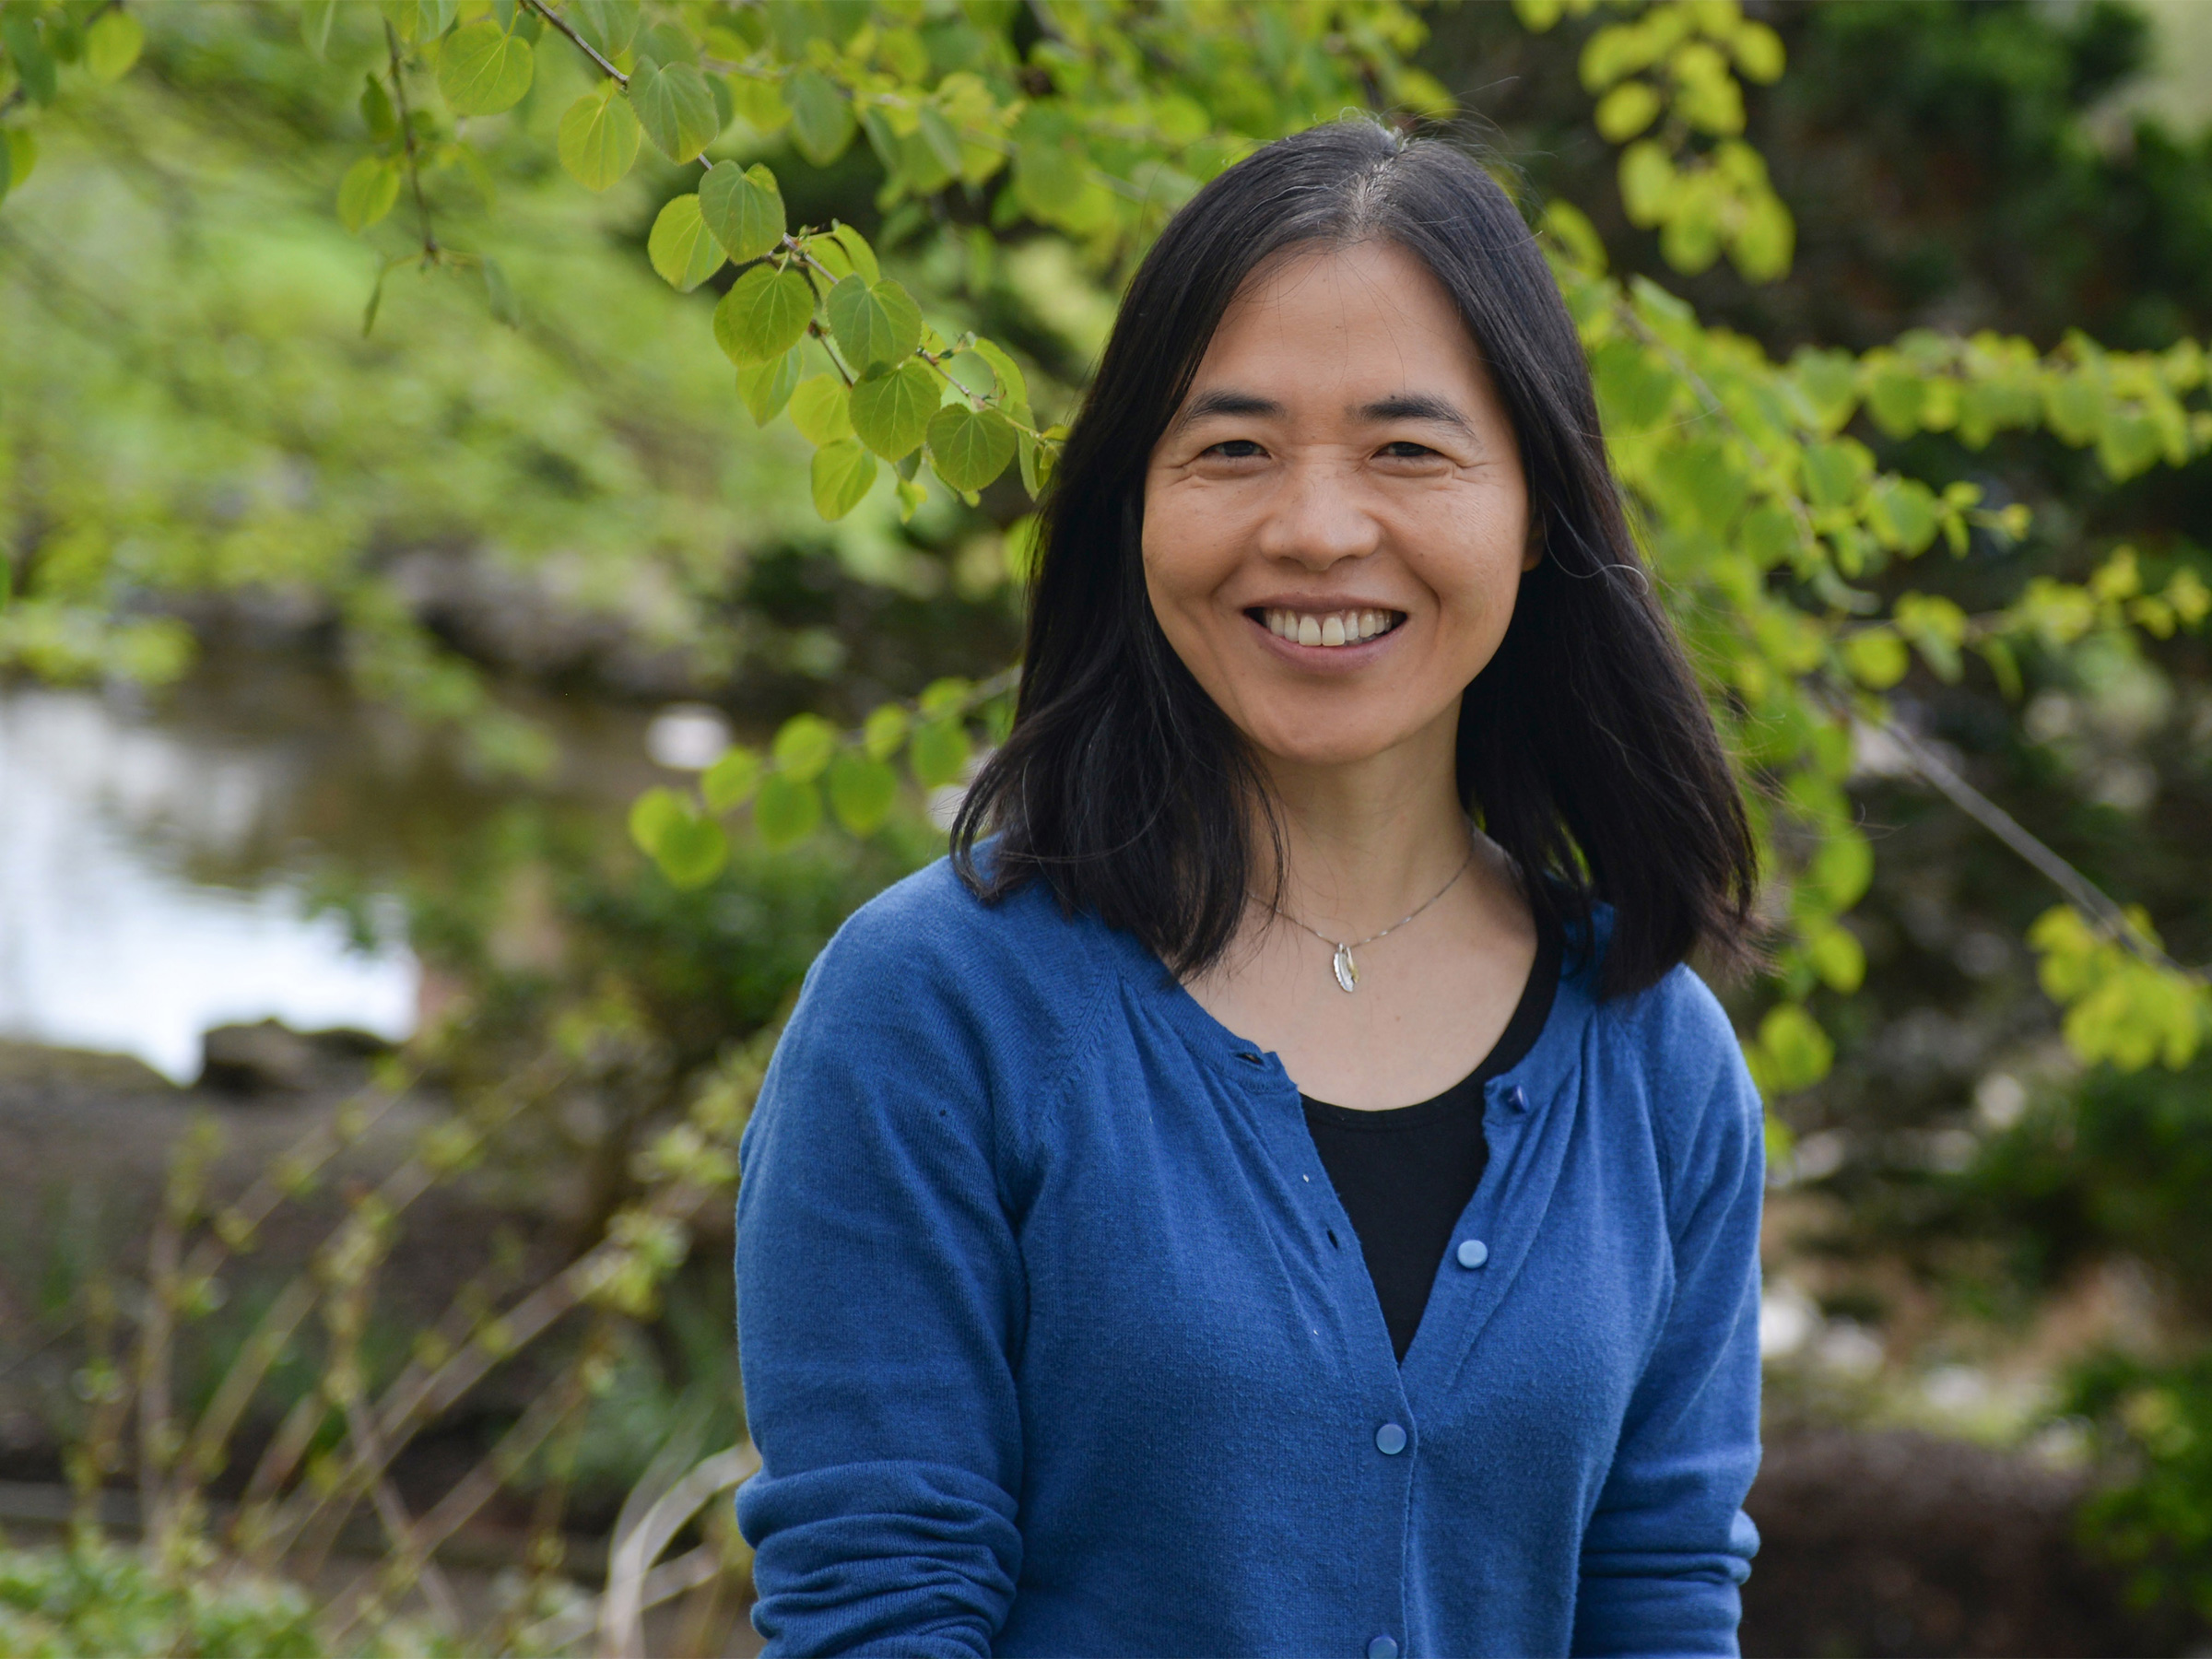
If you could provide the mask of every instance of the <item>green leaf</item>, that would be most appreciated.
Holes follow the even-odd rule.
[[[302,41],[315,57],[322,58],[326,55],[329,36],[336,11],[337,0],[305,0],[300,23]]]
[[[371,138],[378,143],[388,143],[398,136],[397,119],[391,99],[382,83],[374,73],[364,74],[362,89],[359,101],[359,109]]]
[[[865,376],[853,387],[850,401],[852,429],[867,447],[887,459],[897,461],[921,446],[940,400],[939,383],[926,365],[912,358],[896,369]]]
[[[735,112],[762,135],[774,132],[791,119],[791,113],[775,82],[740,75],[727,80]]]
[[[911,717],[902,706],[892,703],[879,706],[868,715],[862,728],[862,749],[870,759],[888,760],[904,742],[911,726]]]
[[[739,744],[727,749],[703,773],[700,783],[709,807],[717,814],[733,810],[752,797],[762,775],[763,764],[759,752]]]
[[[406,43],[428,43],[436,40],[452,25],[457,13],[458,0],[379,0],[379,9],[398,38]]]
[[[373,156],[361,158],[344,174],[337,194],[336,211],[341,223],[349,231],[358,233],[380,221],[394,205],[401,182],[400,165],[388,159]]]
[[[645,791],[633,801],[627,819],[633,841],[648,855],[656,856],[661,836],[665,827],[689,814],[688,805],[677,792],[666,787],[654,787]]]
[[[566,9],[570,22],[582,38],[604,55],[612,58],[626,51],[635,35],[640,15],[639,0],[571,0]]]
[[[1824,982],[1846,995],[1857,991],[1864,980],[1866,963],[1864,949],[1856,936],[1841,925],[1830,924],[1812,936],[1806,943],[1806,956]]]
[[[959,138],[956,130],[941,111],[934,106],[924,105],[918,114],[918,131],[923,143],[948,177],[957,177],[961,170],[962,159]]]
[[[648,252],[653,269],[679,292],[690,292],[724,264],[724,253],[703,223],[700,199],[695,194],[675,197],[662,207],[650,232]]]
[[[833,83],[814,69],[801,68],[791,74],[782,89],[783,100],[791,112],[794,140],[804,157],[817,166],[827,167],[849,147],[856,125],[847,100]]]
[[[914,775],[925,791],[958,782],[970,756],[970,745],[963,723],[957,717],[945,717],[926,722],[914,730],[909,757]]]
[[[1841,508],[1852,504],[1872,473],[1871,456],[1864,447],[1848,439],[1811,444],[1804,451],[1804,464],[1808,498],[1818,508]]]
[[[974,689],[972,682],[961,677],[948,676],[932,681],[917,698],[917,705],[925,717],[951,717],[963,714]]]
[[[1601,345],[1592,355],[1592,366],[1604,424],[1609,432],[1625,433],[1645,430],[1664,418],[1672,403],[1677,383],[1677,377],[1637,341],[1617,338]]]
[[[839,753],[830,767],[828,779],[830,805],[840,823],[856,837],[869,835],[886,820],[896,800],[897,776],[889,766],[848,749]]]
[[[0,153],[0,161],[5,161],[6,187],[0,190],[0,196],[21,186],[29,179],[38,159],[39,149],[35,135],[28,129],[19,127],[0,128],[0,139],[5,139],[5,151]]]
[[[753,809],[755,828],[763,845],[771,852],[784,850],[808,838],[821,825],[822,805],[819,792],[812,782],[795,781],[778,772],[764,779]]]
[[[948,487],[960,491],[977,490],[995,479],[1016,454],[1016,429],[995,409],[972,410],[958,404],[940,408],[928,423],[927,440],[932,465]]]
[[[795,267],[780,270],[761,264],[745,273],[717,304],[713,318],[716,342],[734,363],[741,367],[769,361],[791,350],[805,336],[815,310],[814,291],[804,274]]]
[[[489,116],[511,109],[528,92],[533,77],[533,57],[531,44],[518,34],[506,33],[493,21],[486,19],[459,28],[444,41],[438,53],[437,76],[441,90],[453,113],[465,116]]]
[[[0,11],[0,44],[4,44],[14,65],[22,92],[31,101],[43,104],[53,101],[57,88],[56,65],[41,39],[31,13],[22,6],[11,6]]]
[[[830,239],[842,249],[850,264],[851,269],[871,286],[881,281],[880,267],[875,252],[865,238],[853,227],[837,220],[832,220]]]
[[[1030,401],[1025,376],[1014,359],[994,341],[978,336],[971,348],[990,365],[996,378],[999,393],[1008,403],[1028,406]]]
[[[728,854],[727,837],[721,824],[713,819],[687,813],[679,818],[672,819],[662,828],[655,850],[656,862],[670,883],[680,888],[697,888],[712,880],[725,865]]]
[[[765,426],[784,409],[800,380],[800,352],[795,348],[766,362],[738,368],[736,378],[738,393],[758,426]]]
[[[779,769],[792,780],[805,782],[821,774],[836,752],[838,735],[836,728],[820,716],[804,712],[786,721],[779,730],[773,741],[771,753]]]
[[[495,320],[510,327],[519,327],[523,322],[519,304],[502,267],[497,260],[488,257],[481,261],[480,272],[486,288],[489,311]]]
[[[791,399],[792,421],[802,436],[818,447],[853,436],[848,391],[841,380],[831,374],[819,374],[800,382]]]
[[[902,287],[893,281],[866,282],[858,273],[839,279],[828,296],[827,311],[830,327],[850,365],[860,371],[890,364],[911,356],[921,342],[923,323],[919,308]]]
[[[1761,1023],[1758,1041],[1748,1057],[1757,1081],[1769,1095],[1786,1093],[1816,1083],[1830,1071],[1833,1057],[1833,1042],[1801,1006],[1786,1003],[1771,1009]]]
[[[564,112],[558,129],[557,149],[564,169],[588,190],[604,192],[621,180],[634,164],[642,131],[631,108],[609,81],[598,91],[583,95]]]
[[[104,12],[87,29],[84,44],[84,64],[96,79],[112,83],[126,75],[139,57],[144,42],[144,30],[137,18],[126,11],[116,9]]]
[[[632,77],[629,91],[631,105],[648,137],[670,159],[680,163],[694,159],[720,133],[719,112],[701,72],[690,63],[647,65]]]
[[[1646,82],[1630,78],[1615,87],[1599,100],[1593,118],[1600,135],[1611,143],[1623,143],[1647,129],[1663,108],[1660,94]]]
[[[732,160],[716,163],[700,182],[697,198],[707,227],[732,261],[742,264],[760,257],[777,247],[786,230],[785,207],[773,174],[761,163],[746,170]]]
[[[1871,689],[1884,690],[1902,680],[1910,666],[1910,655],[1902,641],[1887,629],[1875,629],[1854,634],[1844,640],[1841,648],[1845,665],[1855,679]]]
[[[877,459],[853,439],[841,439],[818,449],[811,464],[810,477],[813,498],[818,512],[825,520],[839,520],[865,497],[875,480]]]

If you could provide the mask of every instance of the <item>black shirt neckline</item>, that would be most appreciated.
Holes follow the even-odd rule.
[[[1516,1006],[1498,1041],[1472,1072],[1439,1094],[1422,1101],[1393,1108],[1356,1109],[1325,1102],[1300,1093],[1311,1121],[1316,1119],[1329,1128],[1386,1133],[1422,1127],[1464,1108],[1471,1095],[1478,1102],[1486,1082],[1518,1065],[1533,1048],[1547,1020],[1556,994],[1563,943],[1559,930],[1546,915],[1536,915],[1537,950]]]

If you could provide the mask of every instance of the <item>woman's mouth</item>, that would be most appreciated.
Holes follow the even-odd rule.
[[[1311,612],[1276,607],[1254,607],[1245,613],[1277,637],[1299,645],[1334,648],[1362,643],[1390,631],[1403,623],[1406,614],[1386,609],[1359,608],[1324,612]]]

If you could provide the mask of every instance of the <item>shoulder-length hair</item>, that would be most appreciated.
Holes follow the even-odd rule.
[[[1289,250],[1389,241],[1419,258],[1454,301],[1513,422],[1543,558],[1522,580],[1508,632],[1464,697],[1455,754],[1460,799],[1514,861],[1530,904],[1585,942],[1595,902],[1614,912],[1601,982],[1606,995],[1648,987],[1700,944],[1725,959],[1746,954],[1757,859],[1743,805],[1706,705],[1641,564],[1605,450],[1587,362],[1552,275],[1512,201],[1476,161],[1442,142],[1406,139],[1365,120],[1333,123],[1272,143],[1214,179],[1174,216],[1135,274],[1044,501],[1018,708],[1009,736],[978,772],[952,830],[956,868],[986,901],[1040,879],[1067,906],[1134,933],[1180,976],[1199,973],[1222,957],[1251,901],[1280,891],[1280,836],[1261,854],[1275,811],[1255,757],[1171,647],[1150,606],[1141,566],[1140,534],[1148,456],[1182,400],[1226,307],[1257,267]],[[979,865],[975,843],[987,832],[998,839]]]

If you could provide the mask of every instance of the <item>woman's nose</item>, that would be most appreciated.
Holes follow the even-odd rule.
[[[1260,550],[1267,558],[1289,560],[1319,571],[1344,559],[1364,557],[1377,549],[1381,528],[1358,498],[1357,488],[1346,467],[1327,461],[1300,462],[1289,467],[1261,529]]]

